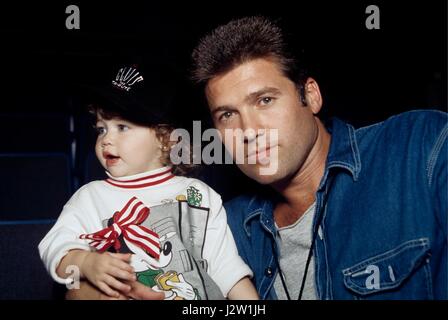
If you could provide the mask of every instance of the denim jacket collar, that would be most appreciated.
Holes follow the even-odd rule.
[[[250,221],[255,218],[259,217],[262,225],[267,231],[273,234],[275,232],[273,220],[273,202],[257,196],[254,196],[249,203],[247,212],[246,216],[244,220],[244,229],[247,235],[250,236]]]
[[[334,117],[331,124],[327,129],[331,135],[331,140],[329,152],[327,158],[326,171],[331,168],[338,167],[348,170],[352,175],[354,180],[357,181],[361,168],[361,162],[354,127]]]
[[[355,134],[355,130],[353,126],[342,121],[334,117],[330,122],[327,129],[331,135],[331,140],[324,175],[319,186],[318,191],[322,189],[326,183],[330,169],[338,167],[346,170],[350,173],[355,181],[357,180],[361,169],[361,162]],[[254,196],[249,203],[246,216],[244,220],[244,229],[250,237],[250,229],[249,225],[251,220],[259,216],[262,226],[268,231],[274,235],[275,229],[273,219],[273,201],[268,200],[264,197]]]

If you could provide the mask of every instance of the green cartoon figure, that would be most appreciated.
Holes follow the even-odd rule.
[[[190,205],[196,206],[200,206],[202,202],[202,195],[199,191],[199,190],[192,186],[190,186],[187,190],[187,200]]]

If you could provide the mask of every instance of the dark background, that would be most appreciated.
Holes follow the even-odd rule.
[[[447,111],[447,0],[435,1],[277,1],[185,1],[181,4],[167,1],[157,1],[112,3],[104,1],[61,1],[50,3],[18,1],[0,6],[0,89],[0,251],[2,255],[0,266],[0,299],[44,299],[57,297],[60,288],[52,286],[37,253],[37,245],[60,213],[63,205],[78,187],[104,175],[93,153],[94,136],[77,87],[81,84],[98,84],[109,74],[111,66],[136,55],[155,62],[169,62],[174,68],[172,75],[177,85],[172,91],[177,106],[187,120],[200,119],[207,116],[202,95],[188,80],[191,52],[200,37],[215,27],[232,19],[248,15],[262,14],[275,19],[286,29],[297,51],[303,51],[324,97],[324,116],[337,116],[359,127],[383,120],[394,114],[415,109],[437,109]],[[256,187],[234,166],[207,166],[198,175],[218,191],[225,200]],[[77,4],[80,10],[80,30],[67,30],[65,8],[70,4]],[[365,9],[372,3],[380,8],[380,30],[367,30]]]
[[[17,3],[2,6],[0,20],[2,74],[0,107],[2,118],[0,153],[37,153],[60,152],[69,154],[72,192],[79,186],[102,175],[95,165],[94,155],[90,154],[93,138],[76,86],[80,83],[98,84],[110,72],[110,66],[136,54],[155,61],[169,61],[174,67],[173,77],[177,83],[177,90],[173,90],[179,111],[185,114],[186,119],[200,119],[207,116],[201,92],[189,82],[190,53],[202,35],[218,25],[231,19],[247,15],[262,14],[278,20],[286,30],[297,51],[303,50],[324,97],[324,116],[337,116],[358,126],[366,125],[403,111],[414,109],[435,109],[446,110],[446,72],[447,48],[446,1],[407,2],[403,1],[374,2],[358,1],[322,2],[278,1],[266,3],[258,1],[216,1],[203,3],[191,2],[180,4],[173,2],[130,2],[73,1],[56,4]],[[233,167],[206,169],[205,179],[221,192],[226,200],[246,188],[247,181]],[[70,4],[77,4],[80,10],[80,30],[68,30],[65,26],[65,7]],[[380,8],[380,30],[368,30],[365,26],[366,8],[371,3]],[[227,172],[221,178],[219,171]]]

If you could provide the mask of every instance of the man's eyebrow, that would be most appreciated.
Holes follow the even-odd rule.
[[[213,117],[216,113],[221,112],[233,111],[235,109],[229,106],[220,106],[218,107],[213,109],[211,113]]]
[[[249,94],[245,97],[245,102],[247,103],[254,102],[254,100],[256,100],[261,96],[266,94],[277,95],[281,94],[281,92],[279,89],[272,87],[265,87],[261,89],[256,91]],[[224,105],[225,106],[221,106],[214,108],[211,112],[213,117],[216,113],[220,112],[233,111],[236,109],[230,106]]]
[[[275,95],[279,95],[281,93],[279,89],[272,87],[265,87],[261,89],[256,91],[249,94],[245,97],[245,102],[248,103],[256,101],[260,96],[267,94]]]

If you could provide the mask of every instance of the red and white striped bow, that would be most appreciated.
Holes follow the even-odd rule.
[[[84,234],[79,237],[82,239],[91,239],[90,245],[96,248],[99,252],[103,252],[113,245],[118,252],[121,247],[121,244],[118,238],[121,235],[130,242],[142,248],[151,256],[159,260],[160,250],[160,243],[158,234],[140,224],[146,220],[151,210],[135,197],[132,197],[120,212],[117,211],[113,216],[113,224],[110,226],[97,232],[90,234]]]

